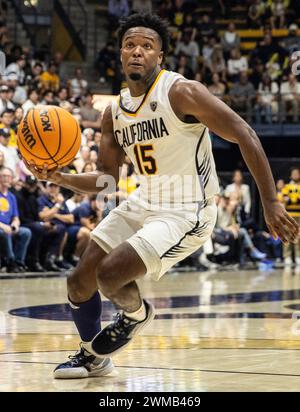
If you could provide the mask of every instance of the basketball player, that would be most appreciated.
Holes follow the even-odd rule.
[[[119,168],[123,164],[125,153],[129,156],[141,178],[141,186],[106,217],[91,234],[91,240],[77,267],[67,281],[70,307],[82,341],[80,351],[67,362],[59,365],[54,372],[55,378],[72,378],[107,375],[113,368],[110,358],[125,347],[154,317],[154,307],[141,297],[136,281],[149,273],[156,281],[175,264],[198,249],[211,235],[216,219],[217,212],[214,197],[219,190],[208,129],[225,139],[239,145],[243,156],[257,183],[263,204],[266,223],[272,235],[286,242],[296,241],[299,229],[297,224],[286,212],[284,208],[276,199],[276,190],[268,162],[258,137],[248,124],[220,100],[210,94],[204,86],[195,81],[188,81],[179,74],[160,69],[168,47],[167,27],[158,17],[151,15],[132,15],[123,22],[119,33],[122,65],[129,86],[105,111],[102,122],[102,140],[97,172],[74,175],[58,172],[47,172],[47,166],[40,172],[31,162],[30,169],[40,179],[49,180],[74,191],[93,193],[103,189],[108,175],[119,181]],[[101,304],[98,289],[118,307],[122,309],[115,321],[100,331]]]

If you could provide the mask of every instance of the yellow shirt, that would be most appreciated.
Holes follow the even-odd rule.
[[[60,79],[58,75],[54,74],[52,74],[46,71],[40,76],[40,80],[44,89],[50,89],[53,91],[57,91],[59,88],[60,83]]]
[[[300,183],[296,183],[292,181],[290,183],[285,185],[282,190],[281,193],[283,201],[285,204],[286,209],[292,217],[300,217]]]
[[[125,178],[127,179],[120,179],[118,186],[120,190],[120,191],[124,192],[128,194],[132,193],[137,187],[136,180],[130,177]]]

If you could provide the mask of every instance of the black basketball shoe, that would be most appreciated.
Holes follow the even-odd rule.
[[[110,374],[114,371],[114,366],[111,359],[109,358],[100,359],[90,353],[81,346],[80,349],[74,356],[70,355],[69,357],[69,361],[59,364],[55,369],[53,373],[55,379],[72,379],[92,377],[106,376]]]
[[[91,350],[96,356],[103,357],[113,356],[129,344],[132,338],[154,319],[155,315],[153,305],[144,300],[146,311],[146,318],[142,321],[136,321],[126,316],[123,312],[117,314],[114,322],[110,324],[95,336],[91,343]]]

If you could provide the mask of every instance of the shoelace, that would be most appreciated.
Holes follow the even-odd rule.
[[[77,352],[76,351],[75,355],[69,355],[68,358],[69,358],[71,363],[76,364],[78,364],[86,362],[92,360],[89,358],[94,358],[94,356],[92,355],[88,356],[84,354],[84,349],[82,348]]]
[[[125,317],[123,313],[118,313],[114,315],[113,320],[114,318],[114,323],[108,326],[106,330],[109,335],[114,339],[117,337],[122,337],[127,335],[127,329],[132,323],[136,323],[135,321],[131,321],[131,320]]]

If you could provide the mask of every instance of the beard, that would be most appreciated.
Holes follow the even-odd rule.
[[[141,80],[142,77],[140,73],[131,73],[130,75],[129,73],[129,78],[134,81],[138,81]]]

